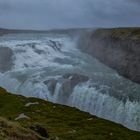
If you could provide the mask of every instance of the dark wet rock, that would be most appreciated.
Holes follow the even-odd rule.
[[[68,80],[69,82],[70,80],[71,86],[73,89],[77,84],[88,81],[89,78],[87,76],[75,74],[66,74],[62,77]]]
[[[0,47],[0,72],[2,72],[2,73],[7,71],[11,69],[13,65],[13,52],[10,48],[6,47]]]
[[[48,45],[54,49],[56,51],[57,51],[61,52],[61,48],[62,44],[58,41],[49,40]]]
[[[63,79],[64,77],[62,84],[60,91],[59,90],[61,97],[60,96],[59,101],[64,103],[67,102],[68,98],[71,94],[72,93],[75,86],[81,83],[88,81],[89,78],[87,76],[75,74],[65,74],[64,76],[63,74]],[[64,98],[61,98],[62,97]]]
[[[59,92],[61,93],[58,95],[61,95],[58,99],[60,103],[67,103],[68,98],[71,94],[73,90],[73,88],[70,80],[68,80],[63,82]]]
[[[45,138],[49,138],[49,135],[46,129],[39,125],[32,125],[34,126],[30,126],[30,129],[34,131],[40,135],[41,136]]]
[[[39,44],[37,43],[27,43],[23,44],[19,44],[16,46],[24,47],[28,46],[34,49],[37,47],[35,46]]]
[[[59,89],[58,90],[59,93],[58,102],[61,103],[65,104],[67,102],[68,98],[71,94],[72,93],[75,86],[81,83],[88,81],[90,79],[87,76],[75,74],[66,74],[62,76],[63,77],[56,79],[52,79],[54,78],[44,81],[44,84],[47,85],[48,89],[51,93],[53,95],[55,94],[55,90],[58,83],[59,84],[61,85]]]
[[[140,28],[128,28],[124,29],[99,29],[91,33],[90,33],[82,38],[79,44],[79,46],[83,51],[88,53],[95,57],[103,63],[114,69],[121,75],[135,82],[140,83]]]
[[[27,69],[28,65],[28,64],[24,63],[24,65]]]
[[[44,54],[46,53],[42,50],[36,49],[34,50],[37,54],[41,55],[39,54]]]
[[[57,80],[56,79],[52,79],[50,80],[44,81],[44,84],[47,85],[48,89],[51,93],[53,95],[54,94],[57,82]]]

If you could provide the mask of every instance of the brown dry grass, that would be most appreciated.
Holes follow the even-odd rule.
[[[7,119],[1,118],[0,119],[0,140],[43,140],[43,138],[42,138],[35,133],[30,130],[24,128],[19,125],[21,124],[11,122],[6,120]]]

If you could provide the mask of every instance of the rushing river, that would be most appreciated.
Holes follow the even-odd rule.
[[[20,33],[18,34],[8,34],[0,37],[0,86],[4,87],[9,91],[13,93],[20,94],[25,96],[29,96],[36,97],[48,100],[52,102],[66,105],[79,108],[79,109],[109,120],[120,123],[127,127],[131,129],[140,131],[140,85],[132,82],[120,76],[113,70],[104,65],[94,58],[78,49],[77,45],[79,40],[78,37],[72,38],[67,35],[51,35],[43,33],[34,34],[28,33],[29,34]]]

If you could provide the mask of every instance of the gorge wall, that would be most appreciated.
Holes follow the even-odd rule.
[[[86,33],[80,40],[79,46],[81,47],[83,51],[88,53],[95,57],[103,63],[114,69],[121,75],[135,82],[140,83],[140,28],[120,28],[116,29],[98,29],[94,31]]]

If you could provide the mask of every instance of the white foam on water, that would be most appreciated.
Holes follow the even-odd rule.
[[[69,52],[73,50],[75,45],[70,39],[65,37],[61,38],[55,38],[53,39],[48,37],[44,38],[40,38],[37,40],[16,40],[16,36],[15,39],[6,41],[2,41],[0,44],[0,46],[12,48],[14,55],[14,69],[17,70],[26,68],[25,65],[29,67],[42,67],[52,65],[58,65],[52,61],[56,58],[60,58],[63,59],[68,57],[61,52]],[[61,43],[59,44],[55,44],[57,45],[53,47],[54,44],[51,43]],[[61,51],[57,50],[56,49],[58,48]],[[58,47],[56,48],[55,50],[55,47]],[[59,45],[61,46],[58,46]]]
[[[103,94],[101,93],[93,87],[91,88],[89,88],[88,84],[85,83],[77,86],[76,86],[73,92],[69,98],[69,102],[68,105],[71,106],[79,108],[79,109],[90,113],[99,117],[100,117],[122,124],[127,127],[131,129],[140,131],[140,106],[139,102],[132,102],[128,100],[125,103],[122,101],[110,96],[110,95]]]

